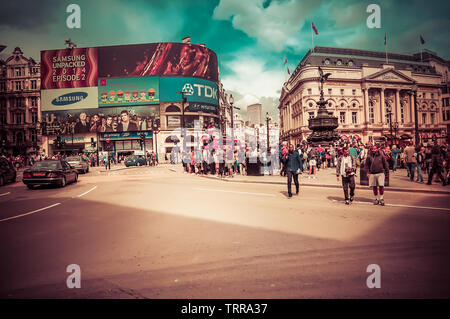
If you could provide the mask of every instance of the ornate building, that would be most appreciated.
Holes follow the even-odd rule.
[[[411,91],[417,85],[418,120],[420,141],[424,142],[433,137],[441,138],[447,134],[446,117],[443,94],[448,83],[449,63],[431,51],[410,55],[388,53],[388,62],[384,52],[324,47],[316,47],[306,54],[282,89],[279,106],[280,116],[280,140],[298,143],[306,138],[311,132],[308,128],[308,119],[317,115],[317,107],[316,103],[319,99],[319,77],[318,66],[322,67],[324,73],[331,73],[324,87],[324,94],[328,110],[338,117],[339,125],[337,130],[339,134],[356,136],[365,142],[388,139],[395,137],[399,140],[414,140],[414,110]]]
[[[16,47],[10,56],[4,61],[0,61],[0,126],[1,148],[3,153],[17,155],[35,152],[38,150],[40,134],[38,134],[41,119],[40,98],[40,64],[35,62],[32,58],[25,58],[20,48]]]

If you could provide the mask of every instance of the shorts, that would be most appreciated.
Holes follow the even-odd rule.
[[[312,166],[316,166],[316,160],[310,160],[309,165]]]
[[[370,174],[369,179],[369,187],[376,187],[374,186],[384,187],[385,181],[385,174],[383,173],[380,173],[376,174]]]

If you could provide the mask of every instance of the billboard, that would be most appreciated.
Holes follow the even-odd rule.
[[[218,82],[218,63],[216,54],[209,49],[199,45],[195,45],[180,43],[150,43],[145,44],[99,47],[98,52],[99,61],[98,68],[99,77],[130,77],[153,76],[175,76],[198,77]]]
[[[99,107],[134,105],[138,105],[159,104],[159,77],[133,77],[131,78],[99,78],[98,83],[98,103]]]
[[[196,78],[184,77],[160,77],[160,97],[161,101],[181,101],[182,97],[178,92],[182,91],[187,92],[185,96],[188,102],[195,102],[204,103],[217,106],[219,104],[218,97],[218,87],[216,83],[211,81]]]
[[[201,112],[218,114],[217,106],[208,104],[193,102],[189,102],[188,110],[191,112]]]
[[[41,105],[42,111],[46,111],[69,110],[73,109],[98,108],[98,91],[96,87],[86,87],[84,88],[54,89],[46,90],[41,90]]]
[[[73,134],[86,133],[121,132],[142,131],[151,130],[152,119],[159,118],[159,105],[144,105],[146,106],[120,107],[69,110],[49,111],[42,112],[43,118],[47,124],[47,128],[52,128],[53,132],[59,130],[60,135],[75,133]]]
[[[98,65],[97,64],[97,48],[75,48],[71,49],[41,51],[41,90],[50,89],[73,88],[86,87],[92,87],[97,86]]]

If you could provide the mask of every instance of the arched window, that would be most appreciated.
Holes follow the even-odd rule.
[[[181,109],[177,106],[172,104],[170,105],[166,108],[166,112],[181,112]]]
[[[369,119],[370,123],[374,123],[374,106],[373,101],[369,101]]]
[[[177,136],[173,135],[172,136],[168,136],[165,140],[165,143],[179,143],[180,141]]]

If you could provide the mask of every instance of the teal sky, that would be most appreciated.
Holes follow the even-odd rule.
[[[424,48],[434,51],[445,59],[450,60],[450,1],[425,1],[409,0],[373,1],[341,0],[337,1],[269,0],[100,0],[93,1],[77,0],[28,1],[3,2],[0,14],[0,45],[8,46],[0,55],[4,59],[17,46],[21,47],[26,56],[39,60],[41,50],[64,48],[64,39],[70,38],[81,47],[156,42],[180,42],[183,37],[190,35],[192,43],[204,43],[218,55],[221,80],[226,90],[232,93],[243,115],[247,105],[258,102],[263,103],[263,110],[278,118],[277,103],[282,85],[286,78],[283,56],[287,57],[289,70],[293,71],[300,60],[311,47],[311,20],[316,26],[320,34],[314,37],[314,44],[319,45],[384,51],[384,32],[388,33],[388,51],[411,54],[419,51],[419,34],[426,40]],[[81,29],[69,29],[66,25],[66,6],[76,2],[81,8]],[[369,29],[366,25],[368,14],[365,9],[373,2],[381,6],[381,29]]]

